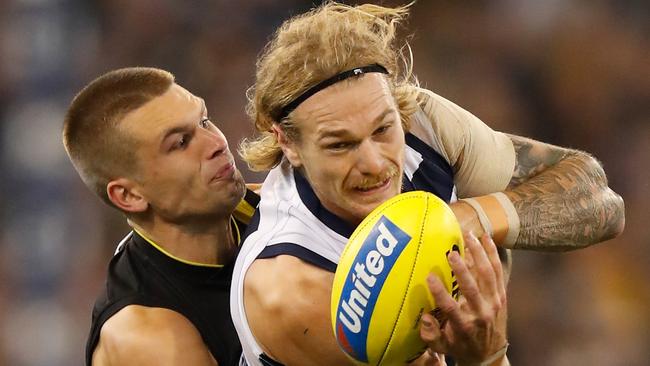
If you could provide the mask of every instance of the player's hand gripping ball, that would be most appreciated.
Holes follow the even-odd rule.
[[[454,298],[458,298],[458,286],[447,260],[448,253],[456,249],[463,257],[464,251],[461,229],[454,214],[447,204],[432,194],[420,190],[401,194],[385,202],[374,210],[364,219],[351,236],[342,254],[335,275],[332,292],[331,307],[332,323],[338,343],[345,353],[359,364],[378,365],[394,365],[403,364],[416,358],[426,350],[426,345],[419,337],[420,319],[424,313],[433,311],[437,306],[425,280],[430,273],[437,274]]]

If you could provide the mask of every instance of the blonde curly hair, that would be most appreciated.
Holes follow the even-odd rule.
[[[291,116],[282,117],[282,109],[311,87],[337,74],[358,67],[374,64],[379,64],[388,70],[387,81],[397,104],[404,127],[408,131],[408,122],[416,107],[416,94],[414,86],[417,82],[412,73],[412,56],[407,42],[400,48],[395,47],[396,27],[407,17],[410,4],[395,9],[369,4],[350,6],[329,1],[318,7],[285,21],[265,48],[257,62],[256,83],[248,92],[247,113],[254,122],[259,136],[253,139],[246,139],[240,144],[239,153],[253,171],[269,170],[281,162],[283,153],[270,127],[278,123],[289,139],[297,142],[300,136]]]

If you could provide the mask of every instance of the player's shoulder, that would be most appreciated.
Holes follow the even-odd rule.
[[[169,309],[136,305],[129,305],[119,311],[105,322],[100,332],[100,339],[93,356],[93,364],[116,365],[154,365],[169,364],[168,361],[179,357],[180,352],[186,352],[182,359],[202,360],[200,364],[211,365],[216,364],[204,343],[199,332],[189,320],[181,314]],[[101,359],[105,362],[95,362]]]
[[[446,112],[457,112],[457,110],[463,110],[457,104],[429,89],[419,86],[412,86],[414,92],[416,96],[417,103],[422,110],[427,114],[434,113],[436,110],[441,109]]]
[[[410,85],[410,91],[416,98],[418,105],[423,108],[430,103],[439,97],[436,93],[419,85]]]

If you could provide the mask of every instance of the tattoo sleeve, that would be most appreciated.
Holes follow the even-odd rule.
[[[505,193],[511,199],[520,219],[520,232],[514,248],[550,251],[564,251],[583,247],[615,237],[624,229],[624,207],[622,198],[608,187],[607,178],[599,162],[587,153],[546,144],[518,136],[510,135],[517,155],[514,174]]]

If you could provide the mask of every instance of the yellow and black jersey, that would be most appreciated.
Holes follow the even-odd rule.
[[[120,244],[109,265],[105,287],[96,301],[93,311],[91,328],[86,347],[86,364],[91,365],[93,352],[99,340],[101,327],[109,318],[127,305],[137,305],[166,308],[178,312],[190,320],[199,332],[211,353],[220,365],[238,365],[241,354],[241,346],[231,319],[229,308],[230,287],[234,261],[223,265],[209,265],[190,262],[174,257],[141,233],[133,230]],[[233,235],[240,245],[242,236],[259,202],[259,196],[248,189],[245,196],[232,215]]]
[[[253,191],[249,189],[247,189],[244,197],[236,207],[232,215],[239,223],[245,226],[249,224],[252,218],[259,203],[260,199],[259,195]],[[247,185],[248,187],[253,186],[251,185]],[[243,230],[241,233],[243,234]]]

